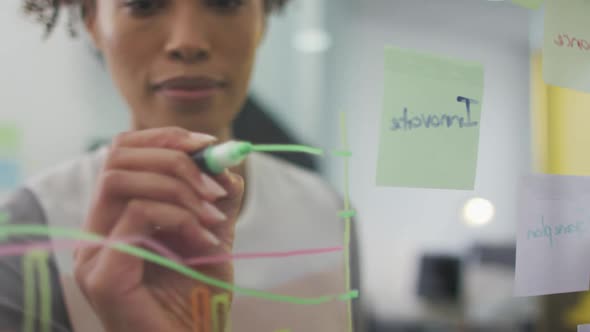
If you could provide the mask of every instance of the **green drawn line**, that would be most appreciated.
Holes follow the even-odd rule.
[[[37,308],[37,302],[36,289],[40,289],[40,314],[41,332],[51,332],[51,287],[48,264],[48,256],[47,252],[37,250],[33,250],[25,255],[23,263],[24,281],[24,300],[25,320],[23,330],[27,332],[33,332],[36,318],[35,311]],[[35,268],[38,275],[39,286],[36,288],[35,277]]]
[[[48,260],[49,256],[47,252],[39,252],[37,264],[37,269],[39,276],[41,304],[40,313],[42,327],[41,332],[51,332],[52,313],[51,302],[51,286],[49,269],[48,264]]]
[[[171,260],[151,252],[147,250],[123,243],[108,244],[109,247],[120,251],[143,259],[149,262],[162,266],[186,276],[202,282],[206,284],[243,295],[274,301],[305,305],[314,305],[334,301],[345,295],[355,296],[352,294],[328,295],[311,298],[304,298],[277,294],[239,287],[229,283],[207,276]],[[20,236],[26,235],[39,236],[47,236],[53,238],[66,238],[82,240],[92,242],[102,243],[106,240],[101,236],[72,229],[57,227],[50,227],[35,225],[12,225],[8,226],[0,226],[0,234]]]
[[[5,212],[0,212],[0,224],[3,224],[8,222],[10,218],[9,219],[9,214]]]
[[[347,150],[334,150],[333,153],[335,156],[344,157],[352,157],[352,152]]]
[[[0,211],[0,225],[8,223],[9,219],[10,219],[10,215],[6,212]],[[6,238],[4,235],[0,234],[0,242],[6,239]]]
[[[358,297],[359,295],[359,291],[357,290],[351,290],[350,292],[343,294],[339,296],[339,300],[343,301],[347,301]]]
[[[267,145],[259,144],[257,145],[253,145],[252,148],[253,151],[266,152],[299,152],[317,155],[323,155],[323,150],[321,149],[303,145],[293,145],[277,144],[273,144]]]
[[[351,283],[350,252],[351,216],[346,216],[345,219],[344,250],[346,289],[349,294],[351,291]],[[351,211],[349,192],[349,160],[347,157],[344,161],[344,169],[343,173],[344,179],[344,211]],[[340,122],[342,150],[349,151],[346,117],[346,113],[341,112],[340,117]],[[356,294],[350,298],[347,302],[348,330],[349,332],[353,332],[352,309],[352,301],[349,300],[358,296],[358,290]]]
[[[24,317],[23,332],[34,332],[35,314],[36,306],[36,298],[35,293],[36,289],[35,280],[35,272],[34,268],[35,262],[35,257],[33,253],[29,253],[24,256],[23,264],[24,284]]]
[[[211,309],[213,324],[213,332],[219,332],[230,331],[232,330],[231,325],[229,317],[230,306],[229,301],[229,295],[226,293],[215,295],[211,301]],[[221,323],[219,313],[220,305],[223,315],[224,323]],[[224,330],[222,330],[222,326],[225,326]]]
[[[347,218],[351,218],[357,215],[355,210],[342,210],[344,211],[340,211],[339,214],[340,217],[345,219]]]

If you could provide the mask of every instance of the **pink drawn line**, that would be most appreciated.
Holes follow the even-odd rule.
[[[83,240],[68,240],[52,241],[7,245],[0,246],[0,257],[5,256],[15,256],[22,255],[32,250],[56,251],[56,250],[85,248],[94,247],[102,247],[111,246],[119,244],[141,245],[155,252],[176,262],[191,266],[220,263],[233,260],[271,258],[282,258],[298,256],[314,255],[342,251],[344,247],[340,246],[314,249],[297,250],[281,252],[247,253],[216,255],[211,256],[182,259],[167,248],[153,240],[145,238],[131,238],[125,241],[106,240],[99,243]]]
[[[335,247],[313,249],[299,250],[281,252],[255,253],[250,253],[230,254],[213,256],[192,258],[184,261],[185,264],[190,266],[206,264],[220,263],[231,260],[251,259],[270,258],[282,258],[298,256],[314,255],[335,252],[342,251],[344,247],[340,246]]]

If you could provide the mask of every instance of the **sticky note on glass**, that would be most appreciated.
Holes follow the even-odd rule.
[[[19,151],[21,142],[22,136],[21,129],[14,125],[2,124],[0,122],[0,155],[13,155]]]
[[[16,160],[10,159],[4,159],[0,158],[0,190],[11,190],[17,188],[22,182],[22,175],[20,163]]]
[[[522,7],[529,9],[538,9],[543,4],[545,0],[512,0],[513,3]]]
[[[385,51],[385,72],[384,105],[380,127],[380,137],[377,173],[377,185],[384,186],[454,189],[469,190],[474,188],[479,140],[481,107],[483,91],[483,68],[480,64],[445,58],[413,51],[388,47]]]
[[[583,291],[589,290],[590,280],[590,260],[586,259],[590,248],[590,177],[547,175],[533,175],[525,177],[521,183],[518,211],[517,244],[515,278],[515,296],[532,296]]]
[[[543,61],[543,73],[545,82],[552,85],[578,90],[584,92],[590,92],[590,21],[587,15],[590,11],[590,0],[547,0],[545,17]]]

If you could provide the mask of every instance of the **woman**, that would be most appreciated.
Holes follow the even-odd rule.
[[[80,7],[84,25],[96,48],[102,55],[115,84],[129,106],[133,129],[118,136],[110,147],[67,163],[32,180],[3,206],[14,224],[35,222],[55,226],[74,227],[112,239],[145,237],[155,240],[183,258],[242,252],[298,249],[342,244],[342,222],[337,215],[341,205],[336,195],[312,174],[265,155],[254,154],[242,165],[215,177],[207,176],[187,157],[189,153],[232,138],[231,125],[245,99],[257,49],[263,38],[269,13],[284,6],[284,0],[78,0],[62,1],[28,0],[26,8],[31,12],[44,14],[59,9],[61,3]],[[57,252],[51,266],[53,287],[52,300],[53,328],[57,331],[109,331],[194,331],[199,317],[193,317],[190,296],[195,287],[206,285],[133,256],[103,247],[80,247],[75,253]],[[325,258],[301,258],[289,261],[227,262],[195,268],[210,277],[245,287],[309,296],[343,292],[341,254]],[[332,320],[345,322],[343,302],[326,305],[320,309],[238,297],[233,293],[232,319],[235,331],[264,331],[284,327],[313,331],[344,330],[340,322],[334,325],[325,318],[313,316],[318,312]],[[0,331],[10,330],[19,331],[23,319],[23,285],[20,258],[3,259],[0,269]],[[53,28],[55,15],[41,15],[48,27]],[[223,293],[221,289],[210,287],[212,294]],[[33,239],[19,238],[10,241],[28,241]]]

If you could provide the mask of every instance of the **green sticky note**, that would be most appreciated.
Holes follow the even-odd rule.
[[[21,129],[15,125],[3,124],[0,123],[0,154],[6,155],[7,154],[14,154],[19,150],[22,136]]]
[[[530,9],[539,9],[544,2],[546,0],[512,0],[513,3],[522,7],[524,7]]]
[[[547,0],[546,7],[544,30],[543,61],[543,72],[544,80],[549,84],[590,93],[590,21],[587,16],[590,11],[590,0]]]
[[[8,224],[10,217],[11,216],[7,213],[9,212],[0,211],[0,226],[2,226]],[[4,241],[6,238],[1,229],[0,227],[0,242]]]
[[[377,173],[377,185],[382,186],[453,189],[473,189],[475,180],[480,128],[480,118],[483,90],[483,68],[481,64],[445,58],[391,47],[385,49],[385,73],[384,106],[380,128],[380,137]]]

